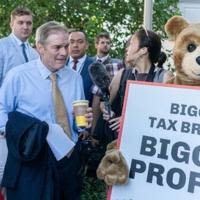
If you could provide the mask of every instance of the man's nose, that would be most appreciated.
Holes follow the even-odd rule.
[[[72,46],[75,47],[79,46],[78,45],[78,42],[74,42]]]
[[[26,29],[30,26],[26,23],[23,23],[23,28]]]
[[[60,49],[60,54],[63,55],[68,55],[68,48],[64,47],[63,47],[61,48]]]

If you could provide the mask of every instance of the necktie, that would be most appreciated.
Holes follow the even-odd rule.
[[[26,53],[26,48],[25,43],[23,43],[21,44],[22,48],[22,52],[26,62],[28,62],[28,57]]]
[[[102,63],[102,60],[100,59],[96,60],[101,63]]]
[[[57,77],[56,73],[52,73],[50,76],[50,78],[52,82],[52,92],[54,103],[54,107],[56,116],[56,120],[58,124],[62,127],[64,131],[68,136],[70,139],[71,137],[71,132],[70,125],[67,113],[67,110],[64,104],[64,101],[61,93],[58,87],[57,82]]]
[[[76,71],[77,70],[77,66],[78,60],[74,59],[73,62],[74,63],[72,68]]]

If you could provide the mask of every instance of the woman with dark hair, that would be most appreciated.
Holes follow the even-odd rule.
[[[103,107],[102,103],[103,118],[108,122],[107,125],[108,125],[104,135],[108,138],[107,142],[109,142],[117,137],[116,133],[118,132],[120,122],[123,103],[125,92],[126,84],[127,80],[134,80],[152,82],[158,82],[163,83],[171,79],[173,76],[172,72],[163,69],[162,64],[165,57],[161,58],[161,41],[159,36],[155,33],[149,30],[141,29],[132,36],[127,51],[126,57],[126,61],[131,67],[120,70],[118,73],[113,79],[110,86],[110,101],[112,108],[112,113],[110,117],[107,112]],[[155,65],[159,62],[159,67]]]
[[[120,70],[114,77],[111,83],[110,88],[110,101],[112,109],[110,116],[104,108],[104,102],[101,103],[101,109],[103,113],[100,117],[95,128],[93,136],[94,143],[99,143],[99,147],[97,147],[97,153],[94,153],[94,158],[96,159],[91,159],[93,167],[87,171],[95,172],[98,165],[106,150],[106,145],[117,138],[121,115],[126,85],[127,80],[135,80],[151,82],[165,82],[173,77],[172,72],[166,71],[161,67],[160,63],[164,63],[163,62],[162,58],[159,62],[161,51],[161,41],[159,37],[156,33],[142,29],[131,36],[130,40],[128,40],[127,45],[125,51],[124,59],[126,67]],[[159,67],[156,66],[156,63],[159,63]],[[92,155],[90,153],[90,158]]]

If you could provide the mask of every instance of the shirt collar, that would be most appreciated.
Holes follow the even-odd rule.
[[[45,79],[46,79],[50,76],[52,72],[43,64],[40,58],[37,60],[37,64],[39,71],[39,72],[44,80]],[[63,75],[63,70],[65,70],[64,67],[62,68],[55,73],[59,76],[57,77],[60,77],[60,79]]]
[[[19,46],[21,46],[22,43],[24,43],[26,46],[28,42],[27,41],[23,42],[17,37],[14,33],[11,33],[11,37],[16,41]]]
[[[78,64],[82,65],[84,62],[86,58],[86,53],[84,56],[78,59]],[[70,56],[69,61],[71,63],[72,63],[74,59]]]
[[[51,73],[51,71],[42,63],[41,59],[39,59],[37,60],[37,64],[39,71],[39,72],[41,75],[43,79],[47,79]]]
[[[109,55],[107,55],[103,57],[98,57],[98,54],[96,57],[96,60],[101,60],[101,62],[104,62],[107,58],[108,60]]]

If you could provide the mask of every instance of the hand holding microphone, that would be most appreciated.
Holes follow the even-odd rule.
[[[97,62],[92,63],[89,67],[89,73],[92,80],[94,84],[98,86],[100,89],[102,93],[102,98],[104,102],[105,109],[106,109],[110,117],[111,113],[111,106],[109,100],[110,94],[109,90],[109,86],[111,81],[110,77],[103,64],[97,61]]]

